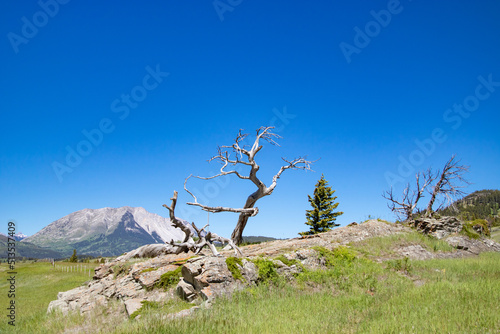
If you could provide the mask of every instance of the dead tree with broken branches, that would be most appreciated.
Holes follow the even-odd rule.
[[[208,247],[214,256],[220,255],[213,243],[216,242],[227,245],[234,250],[236,256],[242,256],[241,250],[229,239],[221,237],[213,232],[204,232],[208,225],[207,223],[202,229],[198,229],[194,222],[191,225],[196,233],[196,236],[187,224],[185,224],[175,216],[175,210],[178,194],[175,190],[169,206],[165,204],[162,206],[169,210],[170,221],[174,227],[181,229],[184,233],[184,238],[182,242],[174,242],[172,239],[169,243],[161,244],[151,244],[142,246],[117,258],[116,261],[127,261],[128,259],[135,258],[156,257],[161,255],[186,253],[190,251],[196,254],[200,253],[203,248]],[[195,242],[194,237],[198,238]]]
[[[444,197],[442,202],[438,208],[438,210],[446,203],[452,203],[452,200],[462,196],[466,193],[460,190],[470,183],[464,178],[464,174],[469,171],[469,166],[460,165],[460,160],[456,160],[456,156],[454,154],[447,162],[441,171],[434,173],[430,168],[424,172],[418,172],[416,175],[416,184],[414,188],[408,183],[403,192],[401,199],[397,199],[394,195],[392,188],[381,196],[389,200],[388,207],[401,219],[407,221],[412,220],[419,200],[424,197],[424,192],[428,191],[431,197],[426,209],[424,216],[431,217],[433,212],[433,206],[438,197]],[[432,185],[436,180],[436,184]]]
[[[464,174],[469,171],[469,166],[463,165],[460,164],[461,160],[456,160],[456,156],[454,154],[447,162],[442,170],[438,175],[438,180],[430,192],[431,196],[424,216],[431,217],[433,212],[432,208],[437,197],[440,196],[444,197],[444,201],[441,204],[438,209],[442,207],[444,203],[451,204],[453,200],[465,195],[465,191],[460,190],[470,184],[464,177]]]
[[[415,189],[408,182],[403,192],[401,199],[398,199],[394,196],[392,186],[389,191],[384,192],[383,197],[389,200],[388,207],[397,215],[400,220],[409,221],[413,219],[413,215],[419,201],[423,196],[426,189],[437,177],[430,168],[424,172],[418,172],[415,177]]]
[[[292,160],[282,159],[285,163],[274,176],[269,186],[267,186],[256,176],[260,168],[255,158],[257,154],[263,147],[261,144],[263,141],[273,145],[280,146],[274,141],[282,137],[272,132],[275,127],[261,127],[257,130],[253,144],[250,146],[243,145],[243,142],[248,135],[239,131],[232,145],[222,146],[218,147],[217,155],[213,156],[209,161],[217,161],[222,165],[219,174],[208,177],[195,176],[191,175],[185,180],[184,189],[193,197],[194,201],[186,204],[200,207],[204,211],[216,213],[217,212],[230,212],[239,213],[237,224],[231,235],[232,242],[237,245],[241,243],[243,231],[250,217],[255,216],[258,212],[258,208],[254,206],[260,198],[271,195],[276,187],[278,180],[284,171],[288,169],[294,169],[311,170],[310,167],[311,162],[304,157],[300,157]],[[243,180],[248,180],[254,184],[257,189],[247,197],[245,204],[242,208],[236,208],[216,206],[216,207],[204,205],[198,202],[196,196],[188,190],[186,185],[189,178],[193,177],[204,180],[207,180],[228,175],[234,175]],[[249,169],[248,174],[240,173],[237,169],[240,165]]]

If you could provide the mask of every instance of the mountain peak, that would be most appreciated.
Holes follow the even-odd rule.
[[[169,219],[147,211],[141,207],[124,206],[117,208],[108,207],[97,209],[83,209],[72,213],[53,222],[34,235],[23,240],[44,247],[48,247],[66,254],[70,254],[75,248],[79,254],[115,256],[148,243],[160,243],[178,240],[182,240],[184,235],[182,231],[171,224]]]

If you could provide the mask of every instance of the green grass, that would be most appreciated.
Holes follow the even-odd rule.
[[[270,260],[265,258],[257,258],[252,260],[252,261],[256,266],[258,270],[258,283],[268,284],[267,283],[277,282],[280,278],[276,269],[276,265]]]
[[[500,243],[500,227],[493,227],[491,233],[491,238],[495,241],[499,243]]]
[[[480,237],[480,235],[474,230],[472,226],[473,226],[472,223],[468,222],[463,225],[463,227],[461,233],[472,239],[479,239]]]
[[[133,319],[140,315],[146,318],[153,316],[153,317],[160,313],[166,314],[171,313],[176,313],[182,310],[193,307],[193,304],[180,300],[171,299],[163,303],[151,301],[142,301],[142,307],[131,315],[130,318]]]
[[[125,325],[117,329],[115,333],[134,333],[143,331],[150,333],[497,333],[500,326],[500,254],[487,253],[475,258],[420,261],[412,261],[413,274],[426,282],[423,286],[417,286],[408,278],[368,260],[353,261],[351,267],[340,275],[332,274],[330,269],[317,274],[324,277],[322,284],[315,286],[286,286],[261,285],[233,295],[231,299],[218,299],[211,310],[203,310],[191,318],[162,321],[152,318],[148,321],[135,323],[133,327]],[[371,290],[367,281],[377,282],[375,288]],[[370,275],[377,280],[365,279]]]
[[[296,284],[274,284],[272,279],[266,284],[261,284],[236,293],[232,297],[216,299],[211,309],[201,310],[191,317],[176,319],[161,319],[165,314],[179,311],[193,305],[176,298],[163,304],[150,303],[142,310],[140,319],[128,320],[122,304],[113,301],[107,308],[99,307],[89,316],[52,314],[46,315],[48,302],[55,299],[58,291],[66,291],[79,285],[88,278],[88,274],[53,272],[47,263],[18,264],[18,297],[15,302],[19,304],[15,331],[7,327],[5,319],[0,323],[0,333],[60,333],[64,332],[139,333],[382,333],[498,333],[500,323],[500,253],[485,253],[472,258],[417,261],[405,259],[378,263],[359,256],[354,257],[351,248],[340,247],[334,250],[321,249],[320,255],[331,264],[327,269],[299,273]],[[275,267],[262,258],[259,268],[263,268],[262,277],[273,277]],[[365,243],[367,250],[375,244],[392,246],[386,239]],[[413,242],[414,237],[395,238],[392,243]],[[0,281],[0,291],[6,291],[6,282]],[[7,302],[6,293],[1,293],[2,306]],[[425,247],[433,248],[436,241],[431,239]],[[0,269],[0,273],[5,277],[6,269],[4,264]]]
[[[245,281],[238,266],[243,266],[242,260],[241,258],[231,257],[227,257],[225,261],[228,269],[231,273],[234,279],[240,280],[241,282]]]
[[[154,287],[157,288],[162,288],[166,290],[175,285],[177,285],[180,279],[181,275],[182,266],[180,266],[176,269],[171,271],[169,271],[165,273],[160,276],[160,280],[156,283]]]
[[[8,325],[6,319],[6,308],[10,300],[7,295],[8,287],[8,283],[6,279],[8,269],[6,264],[2,263],[0,267],[0,307],[2,311],[0,325],[0,333],[27,333],[36,332],[37,324],[46,320],[46,313],[49,302],[56,299],[58,292],[72,289],[81,285],[85,282],[90,280],[88,270],[91,269],[91,277],[94,273],[95,264],[83,264],[83,267],[88,269],[85,272],[75,270],[75,264],[65,263],[56,263],[60,270],[54,270],[50,264],[46,262],[27,262],[25,263],[16,263],[16,294],[15,298],[16,308],[16,324],[15,329]],[[72,272],[61,271],[60,268],[72,267]]]

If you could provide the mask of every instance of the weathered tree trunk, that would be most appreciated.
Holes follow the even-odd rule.
[[[280,137],[270,131],[275,127],[262,127],[257,130],[256,138],[251,148],[247,149],[244,145],[240,145],[247,134],[242,134],[240,130],[237,137],[232,145],[228,146],[222,146],[218,148],[218,154],[209,160],[218,160],[222,165],[219,174],[209,177],[193,176],[203,180],[207,180],[222,176],[226,176],[232,174],[243,180],[250,180],[258,189],[248,197],[244,207],[243,208],[215,207],[205,205],[198,203],[195,195],[187,189],[186,182],[192,175],[185,180],[184,189],[193,197],[194,201],[186,204],[197,206],[208,212],[232,212],[239,213],[238,221],[231,237],[232,242],[237,245],[241,243],[243,231],[250,217],[254,216],[258,213],[258,209],[255,205],[258,199],[271,194],[277,185],[277,181],[286,169],[297,169],[310,170],[310,161],[300,157],[292,160],[281,159],[288,164],[281,167],[277,174],[275,174],[269,187],[268,187],[257,177],[257,173],[260,168],[254,158],[257,153],[261,150],[263,146],[259,144],[260,138],[274,145],[278,145],[272,139]],[[248,176],[242,175],[237,169],[228,171],[224,169],[229,165],[236,165],[239,164],[251,167]],[[223,152],[222,148],[227,148],[232,150],[236,157],[231,158],[231,154],[227,150]],[[247,161],[241,160],[242,157],[246,157]]]
[[[242,235],[243,231],[246,226],[249,216],[244,214],[240,214],[236,226],[231,235],[231,239],[235,244],[240,245],[242,242]]]
[[[425,215],[427,217],[431,217],[433,212],[432,208],[438,194],[441,188],[443,180],[443,175],[441,175],[441,177],[437,184],[436,184],[432,193],[431,198],[428,204]]]

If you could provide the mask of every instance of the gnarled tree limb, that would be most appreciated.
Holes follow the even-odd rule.
[[[464,174],[469,171],[469,166],[463,165],[459,165],[460,160],[455,160],[456,156],[454,154],[447,162],[441,172],[438,180],[431,193],[431,198],[428,204],[425,215],[429,217],[431,216],[433,211],[432,208],[435,201],[438,195],[444,196],[445,200],[440,206],[440,207],[445,203],[451,203],[453,199],[465,195],[465,192],[460,189],[471,183],[464,178]]]
[[[186,184],[191,175],[185,180],[184,189],[194,198],[194,202],[186,203],[189,205],[197,206],[208,212],[232,212],[239,213],[238,221],[232,234],[231,239],[234,244],[239,244],[242,240],[242,234],[249,217],[254,216],[258,213],[258,208],[254,207],[256,203],[260,198],[270,195],[274,190],[280,177],[285,170],[290,169],[295,169],[310,170],[311,161],[307,161],[305,157],[301,157],[291,160],[282,159],[286,162],[272,179],[270,186],[268,187],[257,177],[257,173],[260,168],[255,159],[256,154],[262,149],[261,139],[273,145],[279,146],[275,140],[282,137],[272,132],[273,127],[260,127],[256,132],[255,140],[251,146],[243,145],[243,141],[248,135],[239,130],[233,144],[218,147],[218,154],[214,156],[208,161],[219,161],[222,165],[220,172],[216,175],[208,177],[193,176],[200,179],[207,180],[228,175],[233,174],[242,179],[251,181],[258,189],[248,196],[243,208],[233,208],[217,206],[215,207],[205,205],[198,203],[196,196],[186,188]],[[225,170],[228,165],[237,165],[239,164],[250,167],[249,175],[243,175],[239,172],[235,170]]]
[[[416,185],[414,190],[411,190],[411,186],[409,182],[403,191],[402,200],[397,200],[394,196],[392,186],[390,190],[381,195],[389,201],[388,205],[389,209],[397,214],[399,218],[408,221],[412,219],[415,210],[419,201],[424,195],[426,188],[434,181],[437,176],[432,171],[431,168],[422,173],[418,172],[415,177],[416,181]]]
[[[172,199],[171,197],[172,202],[170,206],[165,204],[162,206],[169,210],[170,216],[170,220],[175,227],[179,228],[184,232],[185,236],[182,242],[174,242],[172,239],[169,243],[163,244],[156,244],[144,245],[117,258],[116,261],[126,261],[131,258],[146,257],[154,257],[166,254],[179,254],[179,253],[191,251],[197,254],[205,247],[208,246],[214,256],[220,255],[213,243],[215,241],[223,244],[227,243],[229,247],[234,249],[236,256],[242,255],[241,250],[229,239],[223,238],[212,232],[206,233],[205,230],[210,224],[206,224],[203,228],[198,229],[194,222],[191,225],[197,234],[198,240],[194,240],[195,235],[190,228],[175,217],[175,205],[176,207],[178,193],[175,190]]]

